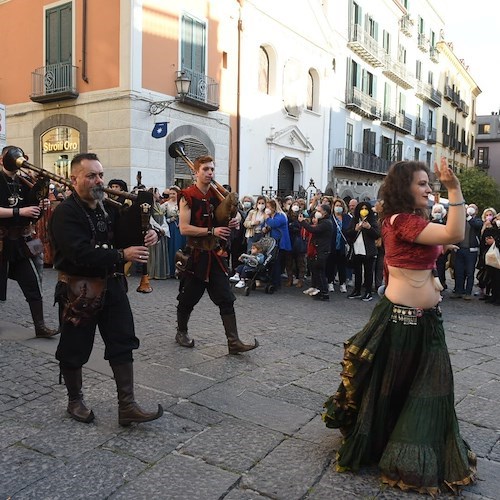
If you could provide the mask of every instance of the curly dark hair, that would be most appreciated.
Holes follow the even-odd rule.
[[[400,161],[395,163],[391,166],[382,186],[379,193],[379,197],[383,200],[382,211],[378,216],[383,219],[397,213],[418,213],[426,218],[427,215],[425,210],[415,210],[414,204],[415,204],[414,198],[410,190],[413,179],[414,173],[420,171],[425,171],[429,176],[430,172],[428,167],[425,163],[417,161]]]

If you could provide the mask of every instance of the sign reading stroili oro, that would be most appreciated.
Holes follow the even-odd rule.
[[[70,172],[70,163],[72,158],[80,152],[80,131],[70,127],[62,126],[50,129],[43,134],[40,139],[41,154],[42,160],[42,167],[47,170],[64,177],[69,178]]]

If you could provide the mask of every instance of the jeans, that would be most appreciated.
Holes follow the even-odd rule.
[[[472,251],[467,248],[461,248],[456,251],[454,264],[455,282],[455,293],[462,295],[462,294],[471,295],[473,287],[474,281],[475,267],[479,252],[477,251]]]

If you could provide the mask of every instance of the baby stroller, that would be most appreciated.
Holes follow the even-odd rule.
[[[245,296],[249,295],[251,290],[256,290],[256,280],[265,283],[265,287],[264,289],[265,293],[271,294],[275,292],[275,287],[271,284],[272,278],[271,271],[279,249],[276,240],[269,236],[265,236],[258,241],[262,245],[265,258],[262,264],[258,264],[249,276],[247,275],[245,279],[245,283],[244,292]]]

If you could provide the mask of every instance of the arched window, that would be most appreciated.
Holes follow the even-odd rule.
[[[269,72],[270,68],[269,57],[267,52],[265,48],[261,46],[259,50],[259,64],[258,87],[260,92],[267,94],[269,94]]]
[[[315,88],[314,83],[314,79],[312,74],[310,70],[308,73],[307,86],[307,100],[306,105],[307,109],[312,111],[314,106],[314,92]]]

